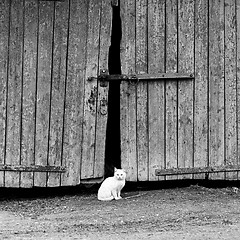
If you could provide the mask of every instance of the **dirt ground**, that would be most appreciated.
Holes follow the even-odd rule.
[[[96,192],[72,194],[57,196],[34,197],[28,198],[12,198],[0,197],[0,239],[84,239],[89,240],[142,239],[159,239],[163,240],[167,239],[188,240],[199,239],[203,240],[208,239],[215,239],[219,240],[224,239],[240,239],[240,191],[237,187],[209,188],[197,185],[193,185],[183,188],[176,188],[152,190],[144,190],[126,191],[122,193],[123,200],[107,202],[99,202],[96,197]]]

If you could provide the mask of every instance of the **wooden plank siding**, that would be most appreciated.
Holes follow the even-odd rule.
[[[95,157],[93,177],[98,178],[104,176],[104,169],[103,167],[105,163],[105,152],[106,132],[106,128],[108,113],[108,87],[100,87],[98,82],[98,99],[97,103],[96,136]],[[111,44],[111,40],[109,36],[111,35],[112,24],[112,12],[109,8],[109,1],[102,1],[101,12],[101,20],[99,46],[100,44],[99,60],[99,64],[98,69],[108,69],[109,48]]]
[[[240,162],[240,155],[239,157],[240,150],[240,146],[239,142],[240,136],[240,128],[239,130],[240,122],[240,111],[238,110],[240,105],[240,5],[239,1],[237,1],[236,8],[236,25],[237,23],[236,30],[236,42],[237,40],[236,47],[237,54],[236,57],[236,75],[237,93],[236,99],[237,103],[237,125],[237,164],[239,164]],[[240,177],[238,171],[238,181]]]
[[[193,167],[193,87],[194,81],[179,81],[178,86],[178,167]],[[190,74],[194,72],[194,1],[192,0],[187,1],[183,0],[179,0],[178,3],[178,72],[183,73],[188,73]],[[191,175],[182,176],[185,178],[191,178]]]
[[[194,167],[208,167],[208,152],[209,148],[208,144],[209,130],[209,103],[208,88],[209,84],[208,71],[209,71],[208,60],[209,53],[208,52],[209,45],[208,38],[208,0],[201,0],[196,2],[195,7],[195,65],[194,97],[194,157],[193,155],[194,163]],[[194,178],[203,179],[205,178],[205,174],[194,175]]]
[[[225,104],[224,83],[224,0],[214,0],[209,2],[209,108],[210,106],[209,113],[209,165],[219,165],[224,164],[225,152],[224,153],[225,145],[225,137],[224,133],[225,127],[225,121],[224,117],[225,113],[225,109],[224,104]],[[220,179],[224,178],[224,173],[219,173],[217,174],[210,174],[210,179]]]
[[[138,166],[137,171],[139,181],[147,181],[149,176],[149,150],[148,127],[148,120],[149,122],[148,113],[148,83],[143,81],[137,84],[136,89],[136,125],[137,129],[136,133],[137,155]],[[147,9],[148,5],[146,0],[140,0],[136,2],[136,63],[136,73],[139,74],[147,73],[148,69],[147,46],[148,45],[147,38],[147,16]]]
[[[6,157],[5,162],[6,164],[19,165],[20,163],[21,137],[21,126],[22,122],[21,115],[22,88],[23,60],[23,1],[12,0],[10,8],[10,23],[9,46],[9,63],[8,70],[7,103],[6,114],[7,118],[6,129]],[[16,172],[5,172],[5,187],[19,187],[20,173]]]
[[[158,82],[154,81],[148,85],[148,93],[148,110],[151,117],[148,121],[149,127],[149,181],[160,180],[164,180],[164,177],[157,177],[155,174],[155,168],[164,168],[165,166],[165,131],[165,82]],[[149,4],[148,11],[148,55],[148,73],[159,73],[165,71],[165,1],[152,0],[147,4]]]
[[[83,128],[82,157],[89,160],[82,162],[81,171],[81,175],[84,178],[94,178],[95,148],[95,139],[97,107],[98,92],[98,88],[97,81],[90,81],[84,86],[85,92],[84,91],[85,98],[84,107],[83,109],[85,118],[83,124]],[[88,33],[88,38],[87,47],[88,51],[86,57],[86,76],[91,76],[92,72],[94,76],[98,75],[98,71],[99,45],[100,38],[99,33],[100,33],[99,29],[101,22],[101,1],[90,1],[88,19],[89,24]]]
[[[177,167],[178,155],[178,133],[177,129],[178,121],[177,113],[178,109],[178,85],[177,81],[166,81],[166,88],[165,92],[166,100],[166,119],[165,123],[166,141],[166,155],[165,164],[166,168],[172,168]],[[166,28],[166,34],[165,43],[166,47],[165,52],[166,52],[165,63],[165,71],[168,73],[177,72],[177,44],[178,46],[177,39],[177,15],[177,0],[167,0],[166,3],[166,24],[165,22]],[[167,176],[166,179],[169,180],[173,180],[178,178],[178,176]]]
[[[9,23],[10,6],[8,0],[4,0],[6,1],[0,1],[0,30],[1,28],[0,35],[0,53],[1,51],[0,58],[0,162],[1,164],[5,164],[5,156],[6,150],[5,152],[6,142],[6,120],[7,96],[8,80],[7,82],[8,76],[8,70],[9,60],[8,56],[9,50],[9,30],[10,32]],[[0,187],[4,187],[4,172],[0,172]]]
[[[82,150],[82,158],[87,160],[82,161],[81,170],[81,178],[85,179],[88,178],[93,178],[102,177],[104,174],[104,166],[105,140],[107,117],[107,99],[108,87],[102,88],[97,81],[88,81],[85,85],[84,89],[85,89],[84,97],[85,99],[83,111],[84,111],[83,133]],[[110,46],[111,15],[109,9],[109,1],[97,1],[95,0],[90,2],[88,18],[88,34],[86,62],[86,77],[96,76],[100,74],[100,69],[107,70],[108,66],[107,62],[108,58],[108,50]]]
[[[64,109],[65,89],[67,70],[66,66],[67,62],[67,54],[68,32],[69,5],[69,1],[65,1],[64,3],[55,2],[54,28],[54,32],[53,41],[54,42],[52,54],[52,77],[50,97],[50,120],[48,145],[48,164],[52,166],[61,166],[62,162],[63,129]],[[49,173],[47,180],[47,186],[57,186],[60,182],[60,173]]]
[[[47,165],[48,157],[48,150],[50,122],[50,110],[52,74],[53,63],[52,60],[53,51],[54,23],[54,2],[45,1],[43,2],[39,1],[39,10],[38,14],[39,18],[38,35],[38,45],[37,74],[36,113],[36,124],[35,147],[35,164],[40,165]],[[47,179],[47,173],[34,173],[34,185],[41,187],[46,187]]]
[[[167,79],[163,81],[146,81],[142,80],[134,86],[129,87],[129,82],[121,82],[121,138],[122,166],[129,171],[129,180],[140,181],[156,181],[166,179],[199,178],[222,179],[237,180],[237,171],[210,173],[197,172],[191,171],[192,174],[173,174],[166,176],[162,175],[154,176],[155,170],[168,169],[186,169],[206,167],[235,166],[239,163],[239,71],[239,26],[240,18],[238,1],[232,0],[199,0],[177,0],[143,1],[121,1],[123,39],[121,48],[122,74],[128,74],[133,72],[155,74],[163,72],[171,73],[194,74],[194,81]]]
[[[121,25],[122,29],[121,52],[121,74],[142,74],[146,77],[163,73],[193,74],[194,79],[153,79],[134,81],[121,81],[120,92],[121,167],[127,170],[127,181],[156,181],[186,179],[216,179],[235,180],[239,178],[238,170],[240,145],[240,2],[233,0],[120,0]],[[108,114],[108,84],[104,88],[96,78],[102,69],[108,70],[108,56],[111,38],[112,9],[111,0],[64,0],[60,1],[22,0],[0,0],[0,175],[0,187],[15,187],[19,188],[73,186],[89,180],[100,181],[104,176],[106,129]],[[224,173],[224,165],[229,171]]]
[[[67,74],[65,92],[64,120],[63,152],[63,157],[62,158],[63,164],[67,169],[66,173],[62,175],[61,181],[61,185],[65,186],[73,184],[76,185],[80,182],[80,173],[81,155],[82,133],[82,126],[83,122],[82,115],[83,111],[84,81],[81,81],[85,78],[86,50],[84,42],[86,41],[87,37],[86,33],[87,31],[87,13],[88,5],[86,1],[71,1],[69,8],[70,13],[69,22],[68,50],[67,69]]]
[[[121,114],[120,118],[121,130],[121,164],[122,168],[126,169],[129,181],[138,181],[138,161],[137,157],[136,136],[136,85],[128,82],[122,82],[120,89],[120,110]],[[129,74],[136,72],[135,60],[136,50],[136,30],[135,32],[136,23],[135,19],[136,15],[135,11],[136,7],[136,1],[125,1],[124,4],[121,1],[121,9],[122,33],[122,42],[121,61],[122,73]]]
[[[225,59],[224,63],[225,75],[225,113],[225,159],[226,163],[232,165],[236,165],[238,161],[237,152],[237,124],[236,126],[237,118],[237,92],[236,69],[236,49],[237,45],[236,38],[236,0],[226,0],[225,3],[225,46]],[[237,172],[232,173],[226,173],[225,179],[233,180],[237,180]]]
[[[19,187],[23,188],[69,186],[80,184],[81,180],[93,178],[104,178],[105,137],[107,117],[108,87],[101,87],[96,80],[88,81],[88,77],[97,77],[101,69],[108,69],[108,52],[110,45],[111,34],[112,12],[111,2],[107,0],[66,0],[60,1],[14,0],[10,1],[0,0],[0,48],[1,52],[0,63],[0,187]]]
[[[36,21],[36,16],[38,16],[38,5],[35,0],[29,1],[25,1],[24,12],[24,53],[23,58],[24,62],[23,71],[23,86],[22,109],[22,121],[21,158],[21,164],[26,165],[30,165],[34,164],[35,160],[34,153],[35,155],[35,116],[36,112],[35,108],[36,102],[36,91],[37,83],[36,85],[37,73],[37,53],[38,45],[37,47],[38,39],[38,21]],[[34,183],[33,182],[33,173],[29,172],[23,173],[22,171],[20,181],[20,187],[32,187]]]

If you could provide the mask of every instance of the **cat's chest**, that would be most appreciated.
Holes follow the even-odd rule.
[[[109,178],[105,183],[106,186],[117,188],[119,187],[123,187],[125,185],[125,181],[123,180],[118,180],[114,178]]]

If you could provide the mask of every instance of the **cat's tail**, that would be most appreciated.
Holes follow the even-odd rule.
[[[113,196],[107,197],[103,198],[105,197],[98,196],[98,200],[103,201],[110,201],[114,199],[114,197]]]

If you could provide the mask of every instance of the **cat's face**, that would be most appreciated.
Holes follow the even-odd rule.
[[[114,175],[117,180],[125,180],[126,176],[126,172],[122,169],[115,169]]]

